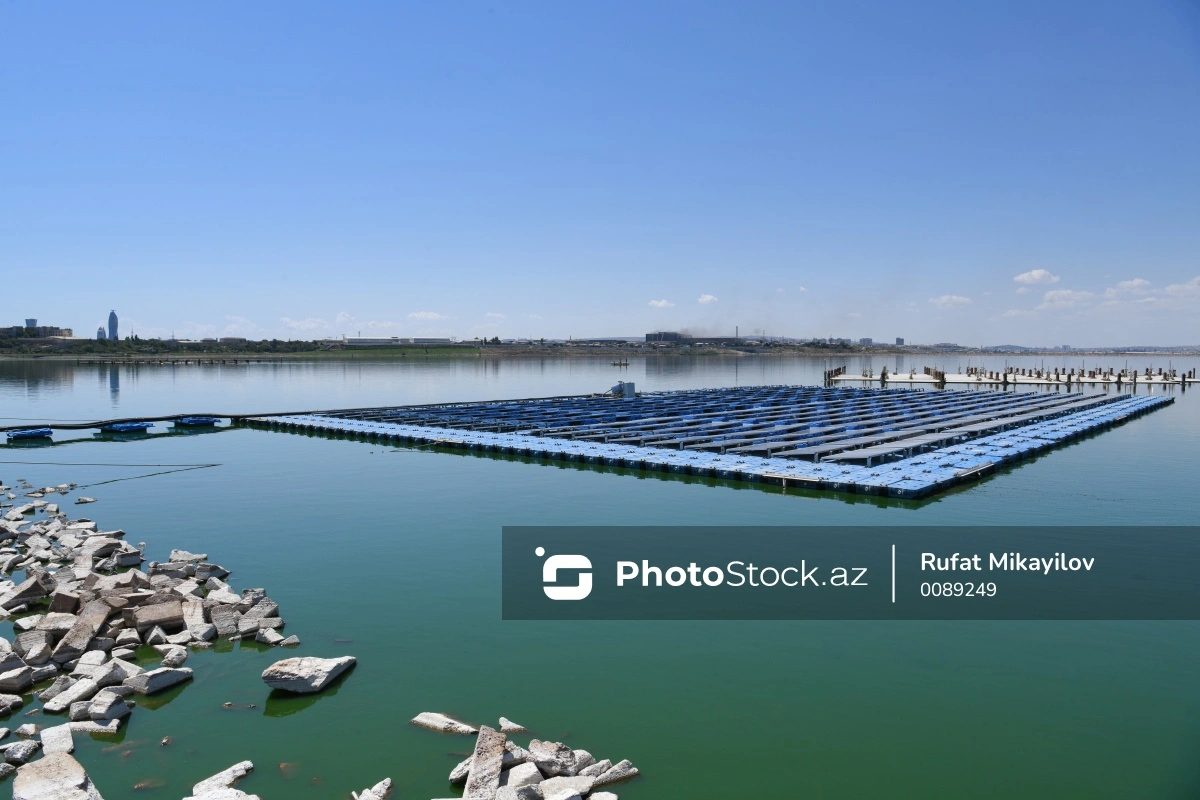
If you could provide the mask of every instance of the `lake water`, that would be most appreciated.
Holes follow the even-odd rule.
[[[182,798],[194,782],[245,758],[258,768],[240,787],[269,799],[338,798],[391,775],[401,798],[454,797],[444,778],[472,741],[440,736],[406,724],[419,711],[441,711],[492,725],[500,714],[602,757],[632,759],[644,775],[616,790],[623,799],[753,797],[1193,798],[1200,795],[1199,625],[1195,623],[937,622],[503,622],[500,618],[500,527],[523,524],[738,525],[944,525],[959,524],[1190,525],[1195,523],[1200,394],[1196,386],[1171,406],[927,502],[790,492],[655,474],[632,475],[568,465],[395,447],[242,428],[126,442],[97,441],[87,432],[62,445],[0,450],[0,479],[40,485],[75,481],[100,502],[66,510],[124,530],[159,560],[174,547],[205,553],[231,570],[234,587],[265,586],[304,645],[291,655],[356,655],[360,665],[334,692],[296,701],[271,700],[258,674],[283,653],[249,645],[192,654],[193,684],[142,702],[116,739],[77,738],[77,755],[106,797]],[[78,366],[68,362],[0,362],[0,418],[76,420],[187,412],[254,413],[595,392],[625,378],[642,390],[817,382],[825,368],[859,361],[749,357],[632,359],[629,368],[612,368],[608,359],[298,362],[213,366]],[[965,358],[874,359],[875,368],[965,367]],[[1003,369],[1004,358],[971,364]],[[160,474],[200,463],[220,466]],[[1041,357],[1009,364],[1041,366]],[[132,791],[143,780],[159,788]]]

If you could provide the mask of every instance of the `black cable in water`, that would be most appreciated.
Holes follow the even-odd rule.
[[[218,463],[204,464],[130,464],[96,463],[60,462],[32,461],[0,460],[0,464],[41,465],[98,467],[133,467],[138,468],[161,467],[184,467],[193,468],[222,466]]]
[[[207,464],[205,465],[198,465],[135,476],[114,479],[76,486],[76,490],[118,482],[133,480],[150,477],[219,466],[219,464]]]

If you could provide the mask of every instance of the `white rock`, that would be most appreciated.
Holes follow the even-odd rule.
[[[190,653],[185,647],[177,645],[159,645],[155,648],[163,657],[160,664],[164,667],[180,667],[187,659]]]
[[[504,717],[500,717],[499,720],[500,730],[506,734],[513,733],[518,733],[527,731],[528,729]]]
[[[104,800],[83,768],[72,756],[66,753],[51,753],[36,761],[26,764],[19,769],[13,783],[13,800]]]
[[[284,637],[272,629],[259,629],[255,636],[255,641],[272,646],[279,645],[284,641]]]
[[[128,679],[146,672],[143,668],[123,659],[114,657],[111,661],[101,666],[93,673],[92,678],[100,687],[116,686],[123,683]]]
[[[422,712],[410,721],[414,724],[432,730],[444,733],[470,735],[477,734],[479,729],[442,714],[433,712]]]
[[[322,690],[340,675],[355,665],[356,659],[352,656],[345,656],[337,658],[327,659],[311,657],[290,658],[279,661],[267,668],[262,674],[263,681],[272,688],[295,693],[314,693]]]
[[[499,777],[501,772],[506,739],[505,735],[487,726],[481,726],[472,757],[463,796],[464,800],[494,800],[499,784]]]
[[[44,710],[49,713],[60,713],[70,707],[73,702],[89,700],[100,688],[94,679],[84,678],[75,683],[44,704]]]
[[[530,759],[548,776],[574,776],[577,772],[574,752],[564,744],[556,742],[549,742],[533,739],[529,745]]]
[[[132,710],[132,705],[125,700],[123,696],[110,689],[103,689],[92,700],[88,708],[88,718],[103,723],[111,719],[117,719],[128,715]]]
[[[549,778],[538,785],[545,800],[567,800],[572,797],[587,795],[592,789],[596,779],[588,776],[559,776]]]
[[[639,770],[628,760],[622,760],[615,765],[595,780],[595,787],[601,786],[629,779],[639,774]]]
[[[523,786],[537,784],[543,782],[543,777],[537,766],[531,763],[523,763],[506,770],[501,773],[499,782],[500,786],[511,786],[515,788]]]
[[[114,734],[118,732],[122,720],[120,718],[109,720],[103,723],[91,720],[75,721],[69,723],[73,732],[92,734]]]
[[[126,679],[124,685],[132,687],[137,694],[148,695],[156,693],[193,678],[192,670],[188,668],[176,668],[162,667],[160,668],[139,674]]]
[[[247,760],[238,763],[194,785],[192,791],[195,796],[199,797],[219,789],[232,788],[236,782],[250,773],[254,768],[252,761]]]
[[[496,791],[495,800],[543,800],[543,796],[537,784],[535,784],[518,787],[508,786],[502,786]]]
[[[387,800],[391,795],[393,788],[393,784],[391,778],[386,778],[370,788],[365,790],[357,795],[357,800]]]
[[[44,729],[40,735],[43,746],[43,752],[48,755],[55,753],[69,753],[73,752],[74,745],[70,722]]]

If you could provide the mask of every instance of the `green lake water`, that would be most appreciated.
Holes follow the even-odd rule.
[[[505,714],[546,738],[637,764],[643,776],[617,789],[623,800],[756,797],[1193,798],[1200,796],[1200,624],[1109,622],[505,622],[500,619],[500,527],[525,524],[736,525],[944,525],[963,524],[1193,525],[1200,511],[1196,490],[1200,449],[1200,386],[1168,407],[922,504],[715,482],[245,429],[117,442],[95,440],[89,433],[57,435],[55,447],[0,447],[0,479],[44,485],[75,481],[98,503],[64,508],[148,544],[147,556],[163,560],[173,546],[203,553],[233,571],[234,588],[265,587],[303,646],[287,655],[356,655],[360,664],[335,690],[306,699],[273,699],[258,675],[284,653],[249,644],[193,653],[194,683],[144,700],[116,738],[77,737],[77,754],[106,798],[180,798],[198,780],[245,758],[257,768],[239,787],[268,799],[340,798],[390,775],[400,798],[456,797],[444,778],[473,740],[441,736],[406,724],[419,711],[441,711],[483,724]],[[0,362],[0,425],[16,419],[93,419],[182,412],[247,413],[594,392],[625,378],[644,390],[818,381],[823,369],[847,362],[797,358],[632,359],[629,369],[613,368],[607,360],[339,362],[160,367],[99,367],[57,362]],[[943,358],[910,362],[954,370],[967,362]],[[140,478],[189,463],[219,466]]]

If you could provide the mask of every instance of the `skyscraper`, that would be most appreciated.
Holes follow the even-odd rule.
[[[114,309],[110,313],[108,320],[108,338],[110,341],[114,341],[118,340],[118,318]]]
[[[96,340],[104,340],[107,338],[105,330],[103,327],[98,327],[96,335]]]

